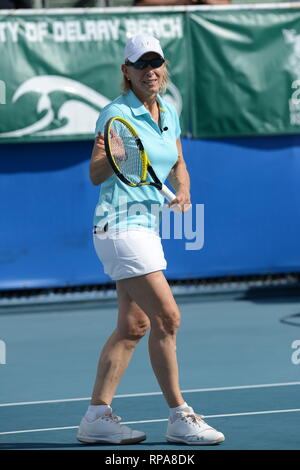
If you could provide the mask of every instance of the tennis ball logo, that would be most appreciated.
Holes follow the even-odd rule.
[[[0,366],[2,363],[2,365],[6,364],[6,345],[4,341],[2,340],[0,340]]]
[[[300,340],[294,340],[291,345],[292,349],[296,349],[295,350],[292,354],[291,358],[291,362],[295,365],[299,365],[300,363]]]
[[[6,85],[4,81],[2,80],[0,80],[0,104],[6,104]]]

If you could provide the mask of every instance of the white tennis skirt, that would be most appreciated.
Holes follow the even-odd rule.
[[[139,276],[153,272],[166,269],[167,264],[165,259],[160,237],[153,231],[129,229],[130,230],[100,233],[94,233],[94,246],[97,254],[104,267],[104,272],[115,281]]]

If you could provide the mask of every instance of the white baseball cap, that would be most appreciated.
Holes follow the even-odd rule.
[[[125,47],[124,55],[126,60],[127,58],[131,62],[136,62],[140,57],[146,53],[150,52],[154,52],[158,54],[164,59],[164,54],[161,47],[159,40],[152,36],[144,34],[140,34],[132,37],[129,39]]]

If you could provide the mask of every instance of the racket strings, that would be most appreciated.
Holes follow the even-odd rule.
[[[119,170],[130,183],[137,184],[141,181],[142,176],[143,166],[140,149],[137,144],[136,139],[131,133],[127,126],[118,120],[114,120],[110,127],[109,136],[111,153]]]

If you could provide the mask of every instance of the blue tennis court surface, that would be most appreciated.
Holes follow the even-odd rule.
[[[146,337],[141,341],[136,350],[132,361],[120,385],[112,405],[114,413],[122,417],[122,421],[147,433],[147,440],[137,445],[114,446],[94,446],[81,444],[76,439],[77,427],[88,405],[100,350],[105,341],[115,326],[117,311],[115,301],[96,301],[33,306],[0,307],[0,338],[6,345],[6,363],[0,365],[0,449],[110,449],[161,450],[196,449],[185,445],[172,444],[165,441],[168,408],[161,394],[149,362]],[[283,292],[270,290],[260,294],[249,291],[224,295],[197,295],[176,297],[183,317],[178,335],[177,350],[180,370],[181,386],[185,400],[200,414],[205,415],[207,422],[224,433],[227,440],[220,445],[199,447],[195,450],[208,449],[300,449],[299,429],[300,425],[300,367],[294,345],[296,340],[300,340],[300,329],[297,323],[300,310],[300,292],[292,291]]]

